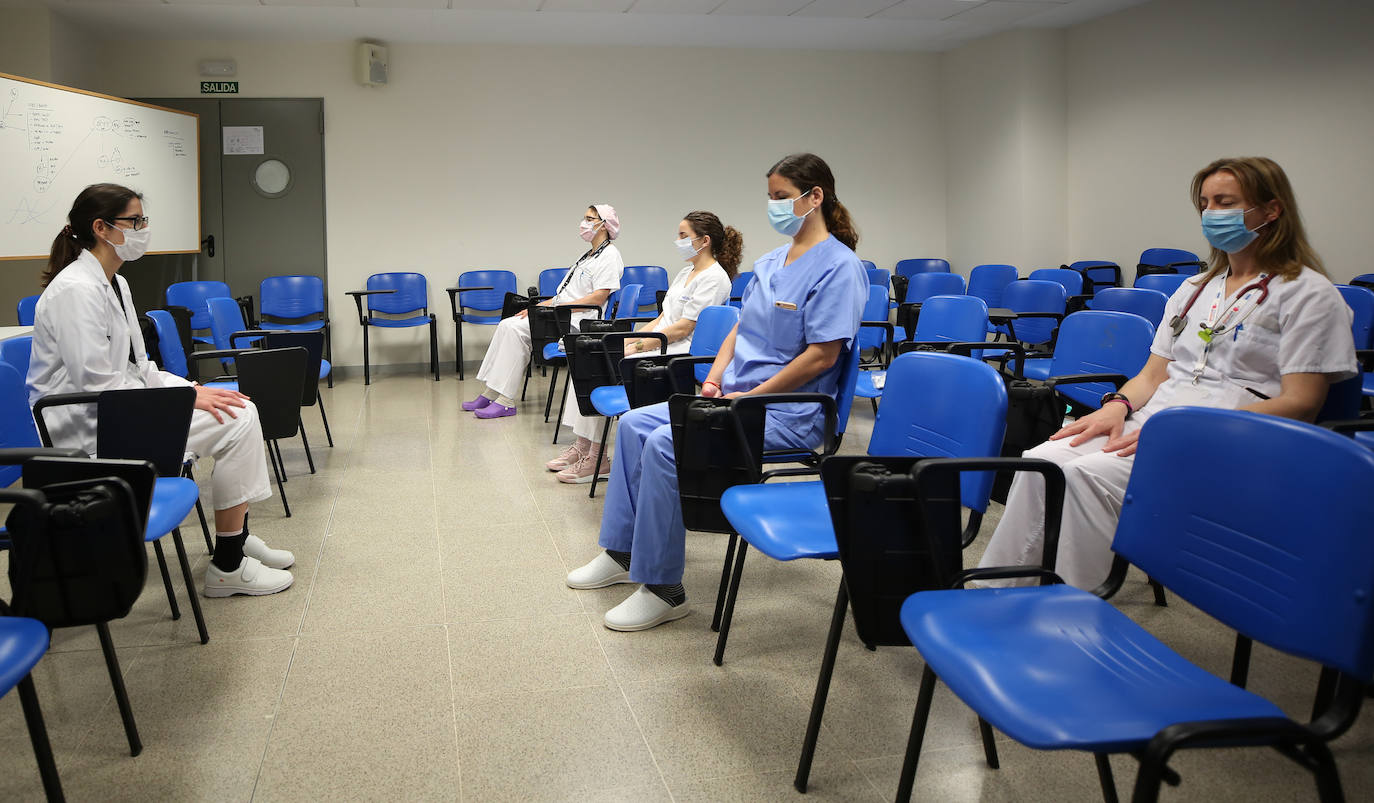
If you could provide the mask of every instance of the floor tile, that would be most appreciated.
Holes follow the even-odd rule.
[[[591,617],[580,614],[456,623],[449,626],[454,691],[461,699],[551,689],[591,686],[606,686],[611,680],[609,666],[593,631]]]

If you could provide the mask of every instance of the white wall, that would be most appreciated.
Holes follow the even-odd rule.
[[[1337,282],[1374,269],[1369,253],[1369,221],[1374,213],[1374,35],[1374,4],[1349,0],[1156,0],[1068,31],[1069,257],[1076,259],[1101,258],[1117,261],[1130,271],[1143,248],[1166,245],[1207,253],[1187,190],[1193,173],[1216,157],[1265,154],[1282,165],[1293,183],[1312,242]]]
[[[794,150],[814,150],[829,161],[837,176],[837,194],[851,208],[862,234],[860,254],[887,266],[904,256],[945,252],[943,148],[934,55],[732,50],[393,45],[390,86],[366,89],[352,81],[353,43],[104,42],[77,85],[123,96],[183,96],[198,89],[197,61],[211,57],[236,58],[241,91],[245,97],[323,97],[326,119],[326,190],[330,299],[335,325],[334,352],[340,365],[361,364],[361,340],[345,290],[361,288],[370,272],[416,268],[431,277],[431,304],[448,307],[442,291],[464,268],[510,267],[528,284],[542,268],[570,263],[582,250],[576,227],[588,202],[616,204],[624,227],[620,246],[628,263],[679,267],[672,245],[678,222],[687,210],[707,208],[744,232],[747,263],[783,242],[766,224],[764,171],[779,157]],[[416,362],[424,353],[419,329],[387,332],[373,340],[375,362]],[[485,333],[465,332],[470,360],[480,359]],[[452,326],[441,326],[441,354],[452,354]]]

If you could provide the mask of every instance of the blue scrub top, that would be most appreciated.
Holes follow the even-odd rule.
[[[859,330],[862,310],[868,294],[868,280],[861,262],[853,251],[832,236],[813,247],[789,265],[784,265],[790,244],[774,249],[754,263],[755,279],[749,283],[744,292],[733,357],[723,382],[726,392],[751,389],[770,378],[804,351],[809,344],[843,340],[848,347]],[[781,405],[770,408],[770,424],[786,427],[807,444],[818,444],[824,429],[816,405]],[[829,369],[798,388],[793,392],[817,392],[836,397],[843,362],[841,358]]]

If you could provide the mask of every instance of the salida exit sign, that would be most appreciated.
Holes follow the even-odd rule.
[[[235,81],[204,81],[200,83],[200,90],[201,94],[237,94],[239,90],[239,82]]]

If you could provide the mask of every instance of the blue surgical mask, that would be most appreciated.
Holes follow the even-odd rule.
[[[1251,210],[1231,209],[1203,210],[1201,214],[1201,222],[1204,235],[1210,244],[1217,249],[1230,254],[1240,252],[1250,245],[1258,236],[1257,231],[1248,229],[1244,221],[1244,215]],[[1267,221],[1256,228],[1267,225]]]
[[[798,216],[794,213],[795,202],[800,199],[801,195],[796,198],[773,200],[768,200],[768,212],[770,223],[774,229],[785,236],[792,237],[801,229],[805,219],[814,209],[808,211],[806,215]]]

